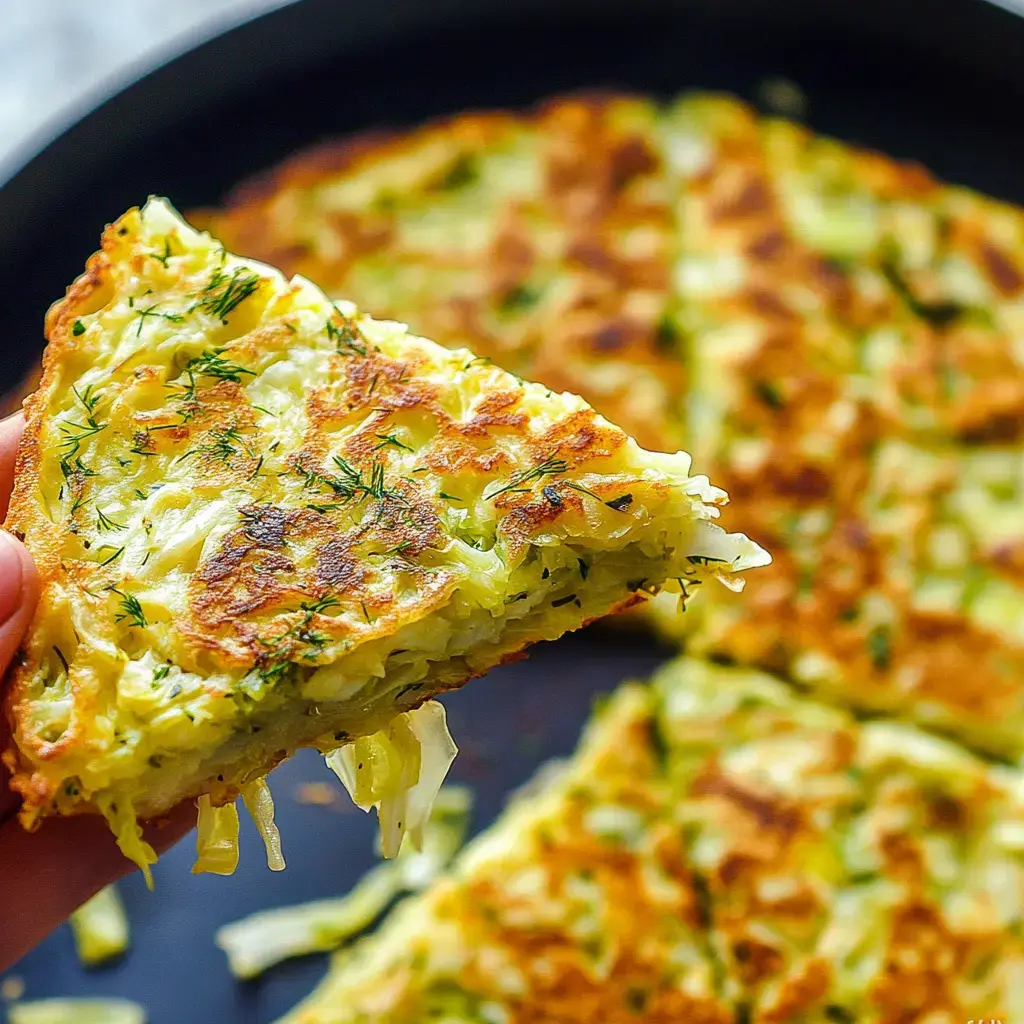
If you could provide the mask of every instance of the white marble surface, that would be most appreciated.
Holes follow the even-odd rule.
[[[103,88],[104,82],[121,74],[137,62],[149,62],[166,47],[185,49],[190,36],[202,37],[218,24],[236,22],[251,14],[282,5],[288,0],[0,0],[0,169],[8,164],[13,155],[40,131],[77,111],[90,94]]]

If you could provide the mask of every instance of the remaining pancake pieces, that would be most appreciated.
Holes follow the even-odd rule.
[[[689,456],[648,453],[576,397],[523,382],[482,359],[409,336],[402,325],[362,318],[351,304],[332,305],[311,283],[229,255],[212,237],[193,231],[160,200],[112,224],[84,274],[50,311],[43,385],[27,405],[28,420],[7,527],[23,535],[43,575],[43,596],[6,700],[15,744],[5,753],[29,828],[45,815],[99,810],[110,822],[127,854],[145,865],[153,856],[138,835],[136,816],[157,816],[182,799],[208,793],[213,806],[231,803],[241,788],[270,832],[262,776],[297,746],[315,744],[325,751],[384,729],[362,756],[334,762],[361,802],[389,806],[401,841],[403,796],[427,785],[419,751],[428,719],[443,729],[443,715],[408,711],[524,649],[659,590],[715,577],[738,585],[740,570],[768,559],[757,546],[713,524],[726,495],[689,471]],[[199,833],[207,846],[238,827],[212,820]]]
[[[287,1020],[292,1024],[343,1024],[443,1020],[461,1024],[724,1022],[747,1020],[754,1024],[923,1021],[954,1024],[977,1012],[1010,1021],[1024,1013],[1024,788],[1016,772],[994,767],[914,728],[882,721],[859,722],[848,713],[797,697],[782,682],[760,673],[682,660],[663,668],[650,687],[625,686],[597,716],[572,762],[541,780],[464,853],[453,874],[398,908],[379,933],[339,957],[321,988]]]
[[[445,342],[464,338],[509,369],[554,386],[569,386],[653,447],[686,446],[733,497],[740,527],[776,555],[772,569],[756,576],[739,604],[717,592],[665,627],[700,651],[776,669],[840,702],[893,711],[1007,758],[1024,754],[1024,212],[938,181],[922,169],[815,136],[720,96],[688,96],[664,108],[638,98],[583,96],[559,99],[525,115],[469,114],[403,134],[343,142],[306,153],[238,193],[212,221],[232,246],[307,273],[333,293],[406,319]]]

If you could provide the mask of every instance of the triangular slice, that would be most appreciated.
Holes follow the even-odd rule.
[[[690,472],[689,456],[647,453],[578,398],[521,381],[466,352],[450,351],[330,301],[311,283],[229,255],[213,238],[189,228],[164,201],[152,200],[109,227],[85,272],[50,312],[42,387],[27,403],[28,421],[7,528],[24,536],[44,580],[43,597],[6,702],[15,743],[5,756],[29,827],[46,815],[98,810],[107,816],[127,853],[144,862],[152,855],[137,836],[136,817],[156,817],[182,799],[208,794],[214,806],[225,804],[300,745],[335,747],[382,729],[393,719],[523,650],[671,585],[684,589],[710,576],[738,583],[738,572],[768,559],[755,544],[712,523],[726,494]],[[406,724],[374,749],[380,762],[362,798],[416,785],[421,765],[387,761],[417,731]]]

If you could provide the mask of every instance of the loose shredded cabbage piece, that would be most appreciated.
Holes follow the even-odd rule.
[[[326,762],[348,791],[356,805],[367,812],[375,806],[378,812],[383,857],[390,859],[398,855],[406,833],[415,849],[422,848],[424,826],[429,817],[432,804],[457,753],[457,748],[447,728],[445,708],[439,703],[431,700],[416,710],[398,715],[385,729],[325,754]]]
[[[243,801],[253,820],[266,848],[267,864],[271,871],[280,871],[285,869],[286,865],[282,852],[280,834],[274,820],[274,803],[266,780],[261,778],[248,783],[240,789]]]
[[[129,923],[124,906],[116,886],[112,884],[103,889],[70,915],[69,922],[73,935],[79,959],[84,966],[95,966],[121,955],[128,949],[130,941]]]
[[[143,830],[130,803],[115,802],[110,798],[104,798],[97,802],[99,809],[106,819],[118,846],[125,857],[137,865],[144,875],[147,887],[151,892],[154,888],[153,876],[150,868],[158,859],[154,849],[143,838]]]
[[[235,873],[239,859],[239,817],[235,802],[215,808],[207,794],[198,799],[197,846],[197,858],[192,870],[193,874],[208,873],[226,876]]]
[[[8,1010],[8,1024],[146,1024],[147,1016],[143,1007],[130,1001],[118,999],[89,999],[56,998],[13,1004]]]
[[[223,927],[216,933],[216,943],[227,955],[232,974],[239,979],[253,978],[272,966],[288,958],[334,949],[371,925],[400,893],[424,888],[449,864],[465,839],[472,797],[465,787],[446,787],[439,792],[429,821],[423,831],[423,852],[407,848],[393,861],[378,865],[369,871],[346,896],[261,912]]]

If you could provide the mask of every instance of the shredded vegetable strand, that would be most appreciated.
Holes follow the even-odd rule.
[[[348,791],[355,804],[364,810],[377,807],[383,856],[389,859],[398,855],[405,835],[409,834],[413,846],[418,849],[422,843],[422,832],[435,797],[458,750],[449,733],[443,705],[432,701],[415,710],[398,715],[384,730],[357,740],[325,755],[327,763]]]
[[[123,999],[89,999],[56,998],[29,1002],[15,1003],[7,1010],[9,1024],[146,1024],[147,1016],[144,1009],[138,1004]]]
[[[274,820],[274,803],[268,786],[265,779],[257,779],[243,786],[241,792],[244,803],[252,818],[265,845],[268,867],[273,871],[283,871],[286,865],[281,848],[281,837]]]
[[[239,818],[236,805],[232,803],[219,807],[213,807],[209,795],[203,795],[198,799],[197,845],[197,858],[192,870],[193,874],[208,873],[226,876],[235,873],[239,860]]]
[[[114,802],[110,797],[97,800],[99,809],[106,819],[115,837],[117,845],[126,858],[136,864],[143,873],[147,887],[151,892],[154,888],[153,877],[150,868],[158,859],[154,849],[143,838],[143,830],[136,817],[133,807],[129,804],[121,802]]]
[[[70,915],[69,922],[73,935],[79,960],[86,966],[98,965],[122,954],[127,950],[130,941],[129,924],[123,903],[116,886],[112,884],[103,889]]]
[[[425,888],[448,866],[465,839],[472,796],[464,787],[446,787],[439,793],[429,820],[424,829],[424,847],[422,853],[406,849],[394,860],[374,866],[346,896],[261,912],[225,926],[217,932],[216,943],[227,955],[231,972],[237,978],[250,979],[288,958],[335,949],[370,926],[396,897],[403,892]]]

